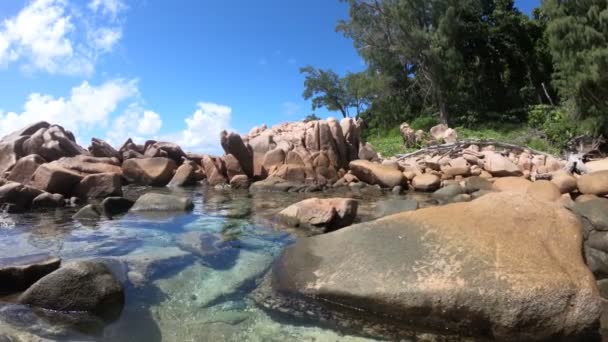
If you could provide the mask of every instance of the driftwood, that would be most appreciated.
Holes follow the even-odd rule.
[[[435,154],[439,153],[445,156],[461,150],[471,145],[486,146],[492,145],[497,147],[506,148],[513,150],[522,151],[527,150],[534,154],[549,156],[559,159],[559,158],[551,154],[526,147],[513,144],[505,143],[489,139],[480,140],[476,140],[462,140],[454,143],[435,145],[410,153],[397,155],[397,160],[402,160],[424,154],[435,153]]]

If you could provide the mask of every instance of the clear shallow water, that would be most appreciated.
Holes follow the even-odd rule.
[[[364,192],[335,192],[308,194],[268,193],[251,195],[247,192],[214,190],[199,187],[181,190],[129,188],[126,196],[135,198],[145,191],[176,193],[193,198],[196,207],[190,214],[158,213],[143,215],[128,214],[115,220],[105,220],[84,224],[70,218],[77,209],[65,209],[42,213],[30,213],[18,215],[0,214],[0,259],[46,253],[62,257],[64,261],[93,258],[105,260],[126,285],[126,304],[120,319],[108,325],[76,325],[70,320],[57,320],[56,314],[33,311],[29,308],[0,301],[0,341],[43,340],[160,341],[370,341],[359,337],[342,335],[334,331],[308,325],[289,318],[273,319],[250,300],[248,295],[284,248],[307,233],[285,228],[275,222],[275,214],[290,204],[311,196],[332,197],[352,197],[360,199],[359,220],[369,220],[377,199],[394,197],[371,189]],[[196,241],[203,241],[203,248],[197,249]]]

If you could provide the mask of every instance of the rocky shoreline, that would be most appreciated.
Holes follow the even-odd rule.
[[[118,149],[95,137],[87,150],[77,144],[71,131],[42,121],[0,139],[0,203],[7,214],[67,207],[80,208],[73,218],[84,222],[117,217],[128,212],[187,212],[193,208],[192,200],[175,194],[146,194],[137,198],[125,198],[124,185],[174,188],[195,186],[202,182],[215,189],[257,192],[311,192],[343,188],[353,191],[375,189],[403,197],[383,204],[377,220],[353,225],[357,216],[357,201],[349,198],[318,199],[312,198],[281,209],[276,218],[316,236],[299,239],[282,253],[252,296],[259,305],[271,311],[301,317],[367,336],[393,339],[410,338],[457,339],[462,337],[507,340],[586,339],[599,337],[599,322],[608,283],[608,162],[603,160],[586,163],[564,160],[524,148],[459,142],[455,131],[443,126],[434,127],[429,134],[441,147],[384,159],[362,140],[362,123],[352,119],[332,119],[253,128],[246,136],[225,132],[219,136],[225,155],[215,156],[187,153],[174,143],[149,141],[140,146],[129,139]],[[61,260],[47,256],[26,260],[0,260],[0,274],[5,298],[27,305],[61,311],[83,311],[98,315],[101,309],[113,308],[109,320],[119,314],[124,301],[122,286],[105,264],[81,261],[60,267]],[[410,191],[426,192],[436,206],[420,209],[417,202],[405,198]],[[405,144],[416,142],[426,134],[401,126]],[[94,294],[88,298],[69,298],[83,291]]]

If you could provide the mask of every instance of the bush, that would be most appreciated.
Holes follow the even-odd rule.
[[[563,148],[569,140],[579,135],[585,135],[594,136],[601,132],[602,126],[601,119],[592,117],[582,120],[574,119],[573,110],[570,106],[566,105],[558,107],[554,107],[545,105],[537,105],[529,108],[528,113],[528,121],[530,126],[544,132],[548,141],[553,145]]]
[[[439,122],[437,118],[429,116],[421,116],[416,118],[410,123],[410,127],[414,129],[415,130],[424,130],[422,131],[427,132],[434,126],[435,126],[440,123]]]

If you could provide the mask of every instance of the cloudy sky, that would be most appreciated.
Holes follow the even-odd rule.
[[[284,121],[301,119],[311,112],[309,104],[301,98],[303,78],[297,69],[308,64],[333,69],[340,73],[364,69],[349,40],[335,32],[336,21],[347,16],[347,6],[337,0],[286,1],[282,0],[231,0],[227,1],[193,0],[168,1],[150,0],[0,0],[0,136],[30,123],[43,120],[62,125],[75,133],[80,144],[88,146],[91,136],[99,137],[119,146],[128,136],[140,141],[151,138],[175,141],[190,151],[215,152],[219,151],[218,136],[222,128],[246,133],[251,127],[264,123],[271,125]],[[527,12],[538,5],[539,0],[519,0],[517,5]],[[322,117],[332,114],[318,111]]]

